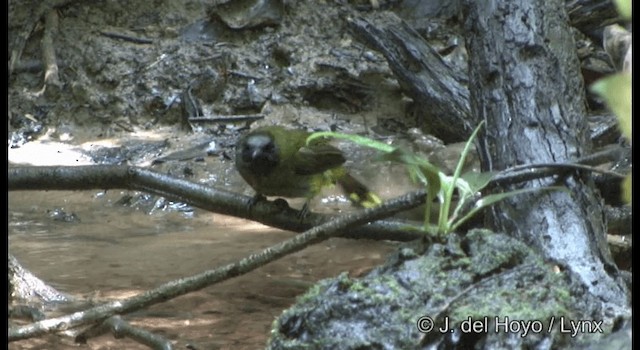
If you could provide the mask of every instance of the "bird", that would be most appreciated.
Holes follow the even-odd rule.
[[[307,198],[302,212],[308,211],[308,203],[314,197],[326,186],[340,185],[352,203],[358,207],[371,208],[381,204],[380,198],[354,177],[343,166],[346,160],[342,151],[328,143],[327,139],[314,139],[307,145],[306,140],[311,133],[305,131],[285,128],[281,126],[264,126],[256,129],[239,138],[236,144],[235,161],[236,168],[242,177],[256,192],[256,199],[260,196],[273,196],[293,198],[302,197]]]

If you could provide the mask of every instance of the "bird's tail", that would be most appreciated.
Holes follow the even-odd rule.
[[[337,183],[341,186],[351,202],[356,205],[365,208],[370,208],[378,206],[382,203],[382,200],[374,193],[369,190],[368,187],[363,184],[351,175],[345,171],[337,180]]]

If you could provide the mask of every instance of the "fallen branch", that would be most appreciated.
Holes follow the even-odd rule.
[[[466,78],[447,64],[441,57],[436,50],[427,43],[422,36],[397,16],[389,12],[380,12],[366,18],[360,17],[347,19],[347,28],[355,38],[383,54],[400,84],[407,93],[421,108],[424,120],[428,120],[428,127],[431,133],[448,143],[462,141],[468,138],[474,128],[469,103],[469,92],[465,83]]]
[[[46,302],[60,302],[73,300],[72,296],[66,295],[58,291],[44,282],[22,266],[12,254],[8,254],[8,258],[9,292],[10,299],[16,298],[17,299],[30,300],[34,297]]]
[[[45,28],[41,43],[41,48],[45,67],[44,82],[43,87],[40,93],[45,93],[46,87],[51,85],[59,87],[61,84],[59,76],[53,39],[58,31],[59,22],[57,12],[57,10],[53,9],[48,11],[45,18]]]
[[[14,42],[14,47],[11,51],[11,56],[9,62],[9,78],[14,71],[14,69],[19,61],[26,45],[28,39],[36,27],[37,24],[43,16],[51,11],[68,5],[79,0],[52,0],[41,2],[39,7],[33,12],[32,21],[23,25],[22,30],[18,33]]]
[[[309,246],[336,236],[343,231],[396,213],[411,208],[424,202],[426,195],[425,191],[417,191],[386,202],[378,207],[364,210],[341,217],[316,227],[240,260],[215,269],[206,271],[200,274],[168,282],[157,288],[123,300],[115,301],[65,316],[44,320],[27,325],[10,327],[8,331],[9,342],[25,339],[90,323],[100,321],[117,314],[124,314],[166,301],[249,272],[285,256],[299,251]]]
[[[262,114],[249,114],[247,115],[221,115],[206,117],[192,117],[188,119],[189,122],[196,123],[229,123],[248,122],[252,122],[263,119],[266,117]]]
[[[331,220],[335,216],[311,213],[303,221],[297,220],[300,216],[299,211],[279,204],[283,201],[261,201],[250,207],[251,197],[173,177],[152,170],[129,166],[95,165],[86,166],[15,167],[8,170],[9,190],[102,190],[118,188],[141,191],[165,197],[172,200],[186,203],[209,211],[255,221],[288,231],[301,232]],[[409,228],[417,228],[410,222],[398,220],[373,223],[344,232],[341,237],[363,239],[409,241],[419,238],[421,234]]]
[[[99,35],[100,34],[106,37],[123,40],[138,44],[152,44],[153,40],[145,38],[141,38],[132,36],[125,34],[113,32],[103,31],[99,31]]]
[[[110,331],[116,339],[127,337],[137,342],[148,346],[154,349],[172,349],[171,341],[161,336],[140,328],[133,326],[124,320],[119,316],[112,316],[103,321],[101,324],[92,327],[78,335],[75,339],[76,343],[86,344],[86,341],[90,338],[100,336]]]

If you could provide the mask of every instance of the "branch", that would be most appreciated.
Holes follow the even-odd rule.
[[[41,42],[41,48],[43,57],[43,61],[46,67],[45,71],[43,87],[41,93],[45,91],[47,86],[51,85],[60,87],[61,85],[58,72],[58,68],[53,39],[58,31],[59,20],[58,19],[57,10],[53,9],[48,11],[45,18],[45,27],[43,36]]]
[[[367,44],[384,55],[397,79],[406,92],[420,105],[425,116],[429,121],[428,129],[446,142],[455,142],[465,140],[473,130],[468,90],[463,77],[446,63],[436,51],[410,26],[392,13],[385,12],[370,16],[366,19],[361,17],[347,19],[347,28],[355,38]]]
[[[143,168],[117,165],[95,165],[87,166],[14,167],[8,170],[8,190],[102,190],[118,188],[141,191],[165,197],[171,200],[183,202],[205,210],[255,221],[274,227],[295,232],[301,232],[331,220],[335,216],[311,213],[302,221],[298,220],[300,212],[289,207],[280,205],[276,202],[260,201],[253,206],[248,206],[253,197],[241,195],[236,193],[199,184],[186,180],[176,178]],[[422,237],[415,230],[407,229],[415,226],[411,222],[398,220],[373,223],[341,233],[341,237],[382,240],[409,241]]]
[[[33,12],[32,21],[24,24],[21,30],[17,35],[13,44],[13,48],[11,51],[11,56],[9,62],[9,77],[11,76],[20,59],[26,45],[27,40],[35,28],[39,20],[44,16],[51,11],[68,5],[79,0],[52,0],[50,1],[45,1],[41,2],[39,7]]]
[[[148,346],[154,349],[170,350],[173,348],[170,341],[163,337],[140,328],[133,326],[124,320],[119,316],[112,316],[103,321],[102,323],[84,331],[76,337],[76,343],[86,344],[87,339],[99,336],[111,331],[115,338],[119,338],[128,337],[137,342]]]
[[[99,31],[98,33],[106,37],[115,39],[119,39],[127,41],[138,44],[152,44],[153,40],[145,38],[142,38],[120,33],[107,31]]]
[[[58,291],[44,282],[22,266],[12,254],[8,254],[8,268],[9,288],[10,298],[16,298],[29,300],[33,295],[44,301],[49,302],[55,302],[70,301],[74,298]]]
[[[379,207],[363,210],[349,215],[343,216],[300,234],[233,263],[189,277],[183,278],[166,283],[153,290],[119,301],[115,301],[86,310],[68,315],[36,322],[22,327],[9,327],[8,338],[10,342],[25,339],[54,331],[64,330],[90,322],[100,321],[117,314],[123,314],[159,303],[212,285],[249,272],[287,255],[297,252],[312,244],[318,243],[335,236],[340,232],[396,213],[424,203],[426,195],[425,191],[417,191],[386,202]]]

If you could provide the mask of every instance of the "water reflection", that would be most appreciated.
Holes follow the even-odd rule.
[[[9,192],[9,250],[27,269],[63,292],[78,296],[97,295],[103,298],[122,298],[177,278],[196,274],[239,259],[290,237],[293,233],[272,229],[257,223],[207,212],[197,209],[190,213],[156,210],[152,214],[116,204],[126,191],[40,192]],[[271,321],[315,281],[347,271],[352,275],[360,275],[382,261],[396,244],[361,240],[332,239],[272,263],[246,275],[152,308],[162,314],[165,327],[185,341],[197,341],[205,347],[229,345],[252,348],[263,348]],[[60,214],[51,215],[56,210],[75,215],[75,220],[59,220]],[[20,349],[27,342],[16,342],[10,348]],[[112,336],[103,336],[101,341],[113,343]],[[206,326],[200,330],[192,325],[198,322]],[[257,332],[248,337],[246,332],[249,328]],[[216,334],[214,344],[211,339],[211,333]],[[176,325],[175,318],[185,321]],[[230,326],[220,327],[222,321]]]

